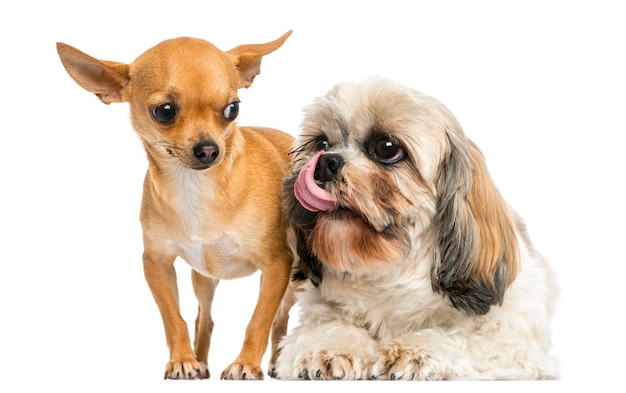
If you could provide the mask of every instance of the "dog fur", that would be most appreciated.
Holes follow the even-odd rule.
[[[522,220],[503,199],[488,172],[482,152],[465,134],[452,113],[438,101],[406,86],[374,76],[360,83],[341,83],[307,107],[294,154],[294,168],[284,187],[283,196],[287,217],[296,230],[299,267],[295,279],[305,281],[297,303],[301,309],[300,323],[281,341],[276,374],[282,379],[371,379],[436,380],[549,379],[558,378],[558,363],[551,355],[551,321],[559,289],[552,269],[531,243]]]
[[[286,333],[289,304],[279,311],[292,269],[293,255],[288,240],[288,228],[282,212],[280,197],[282,179],[289,173],[289,153],[294,138],[286,133],[270,128],[239,127],[235,121],[239,108],[238,89],[249,87],[259,73],[262,57],[278,49],[290,35],[291,30],[273,42],[262,44],[241,45],[224,53],[206,40],[184,37],[164,41],[146,51],[130,64],[96,59],[64,43],[57,43],[58,53],[67,72],[81,87],[95,94],[104,103],[129,102],[131,121],[145,149],[149,165],[144,184],[140,217],[142,226],[144,247],[143,262],[145,277],[162,316],[170,355],[164,378],[173,379],[209,378],[208,353],[213,325],[211,305],[218,280],[237,278],[261,271],[260,293],[239,355],[221,374],[221,379],[264,379],[260,363],[266,350],[271,329],[273,346],[269,372],[273,373],[278,341]],[[179,256],[192,266],[192,282],[199,304],[192,350],[188,328],[180,313],[174,261]]]

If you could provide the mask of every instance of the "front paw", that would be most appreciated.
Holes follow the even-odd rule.
[[[362,358],[349,353],[331,350],[327,350],[314,353],[305,354],[297,363],[297,371],[298,379],[305,380],[357,380],[366,379],[366,365]]]
[[[192,359],[171,360],[166,366],[164,379],[208,379],[210,375],[208,367],[205,362],[199,362],[192,358]]]
[[[404,346],[399,343],[390,343],[381,346],[377,352],[376,359],[370,370],[368,378],[374,380],[440,380],[444,379],[444,366],[427,351],[419,347],[410,345]]]
[[[263,371],[259,365],[250,364],[245,362],[236,361],[231,364],[222,372],[221,377],[222,380],[264,380]]]

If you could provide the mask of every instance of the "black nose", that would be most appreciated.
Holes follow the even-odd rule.
[[[204,164],[209,164],[213,162],[219,155],[219,149],[218,145],[214,142],[202,142],[197,144],[193,148],[193,153],[196,160]]]
[[[335,180],[337,175],[344,164],[344,160],[340,155],[336,154],[331,154],[327,153],[321,155],[318,160],[314,173],[314,179],[323,182],[329,182]]]

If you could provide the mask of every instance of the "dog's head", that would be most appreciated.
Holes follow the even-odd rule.
[[[325,272],[346,275],[374,275],[391,265],[411,263],[419,248],[430,251],[432,288],[450,298],[455,307],[477,314],[487,313],[491,305],[500,303],[506,288],[516,275],[518,252],[513,219],[487,172],[481,152],[465,136],[454,116],[439,102],[416,91],[386,80],[371,78],[360,84],[341,83],[307,107],[294,154],[294,170],[285,183],[283,197],[287,215],[296,229],[300,264],[296,278],[308,278],[318,286]]]
[[[104,103],[129,102],[132,123],[148,152],[148,157],[156,165],[181,165],[189,169],[203,170],[217,164],[221,161],[232,132],[239,109],[238,89],[249,87],[260,70],[262,57],[279,48],[290,35],[290,31],[274,41],[263,44],[240,45],[226,52],[220,50],[206,40],[184,37],[164,41],[146,51],[130,64],[96,59],[64,43],[57,43],[57,51],[67,72],[80,86],[93,93]]]

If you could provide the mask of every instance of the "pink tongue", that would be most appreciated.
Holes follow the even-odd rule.
[[[295,182],[294,189],[294,194],[303,207],[308,210],[313,212],[320,211],[325,211],[333,209],[337,206],[337,201],[331,194],[324,189],[319,187],[314,180],[314,173],[319,157],[325,152],[321,149],[301,170],[299,175]]]

